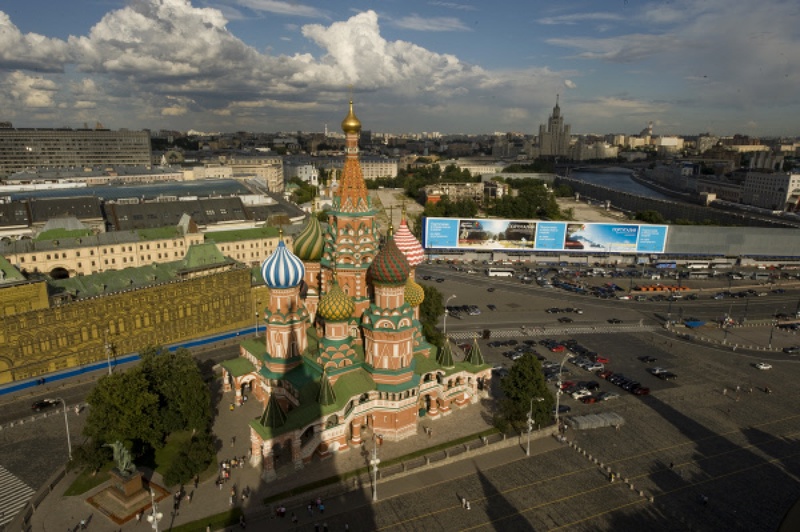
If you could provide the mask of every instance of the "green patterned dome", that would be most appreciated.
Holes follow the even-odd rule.
[[[406,284],[404,294],[405,302],[414,307],[419,306],[424,300],[425,295],[422,287],[412,279],[410,277]]]
[[[324,244],[323,231],[319,221],[313,214],[309,217],[309,221],[305,228],[299,233],[294,242],[293,250],[295,255],[303,261],[319,261],[322,255]]]
[[[355,304],[351,297],[345,294],[339,286],[337,282],[334,280],[329,291],[323,296],[319,303],[318,312],[325,320],[332,321],[343,321],[349,319],[352,315],[355,308]]]
[[[376,256],[370,268],[373,281],[379,284],[390,285],[400,285],[405,284],[409,276],[410,268],[408,261],[398,247],[390,233],[388,240]]]

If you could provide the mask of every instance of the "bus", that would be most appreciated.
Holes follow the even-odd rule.
[[[486,271],[487,276],[492,277],[513,277],[516,273],[513,268],[488,268]]]

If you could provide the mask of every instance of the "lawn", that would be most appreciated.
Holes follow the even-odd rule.
[[[114,467],[114,462],[107,462],[95,475],[91,470],[87,469],[81,472],[74,482],[68,487],[64,494],[66,496],[73,496],[80,495],[98,486],[110,479],[109,471]]]

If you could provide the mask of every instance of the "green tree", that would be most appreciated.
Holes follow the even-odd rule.
[[[134,370],[109,375],[100,379],[87,398],[87,402],[91,405],[83,433],[100,445],[117,441],[136,441],[156,449],[163,445],[165,434],[160,411],[160,403],[158,395],[152,391],[144,373]]]
[[[527,416],[533,399],[533,416],[534,423],[544,426],[550,422],[555,399],[553,395],[548,388],[545,381],[539,360],[533,355],[527,354],[515,361],[508,374],[501,382],[501,386],[504,396],[501,402],[501,415],[504,422],[510,424],[519,430],[527,429]]]
[[[637,212],[634,219],[647,223],[658,224],[662,224],[666,223],[666,221],[662,214],[657,211],[653,210],[646,210],[648,211]]]
[[[152,389],[159,397],[159,403],[162,408],[161,417],[165,432],[170,433],[178,430],[189,429],[196,431],[204,431],[208,428],[211,417],[210,394],[195,360],[187,349],[179,349],[172,353],[165,349],[157,348],[148,348],[141,353],[142,361],[138,369],[144,374]]]
[[[420,321],[423,327],[423,334],[431,344],[441,347],[443,344],[443,336],[437,327],[439,319],[444,313],[444,307],[442,294],[439,290],[432,286],[422,285],[425,295],[424,300],[420,306]]]
[[[186,483],[196,475],[205,470],[214,458],[215,454],[215,448],[213,439],[209,433],[199,433],[194,435],[182,445],[175,460],[166,468],[163,476],[165,483],[169,486]]]

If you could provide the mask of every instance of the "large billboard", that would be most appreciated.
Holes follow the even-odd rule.
[[[560,222],[529,220],[437,218],[425,218],[423,226],[423,244],[425,248],[477,250],[540,251],[643,253],[663,253],[665,249],[668,225],[654,225],[602,223]]]

